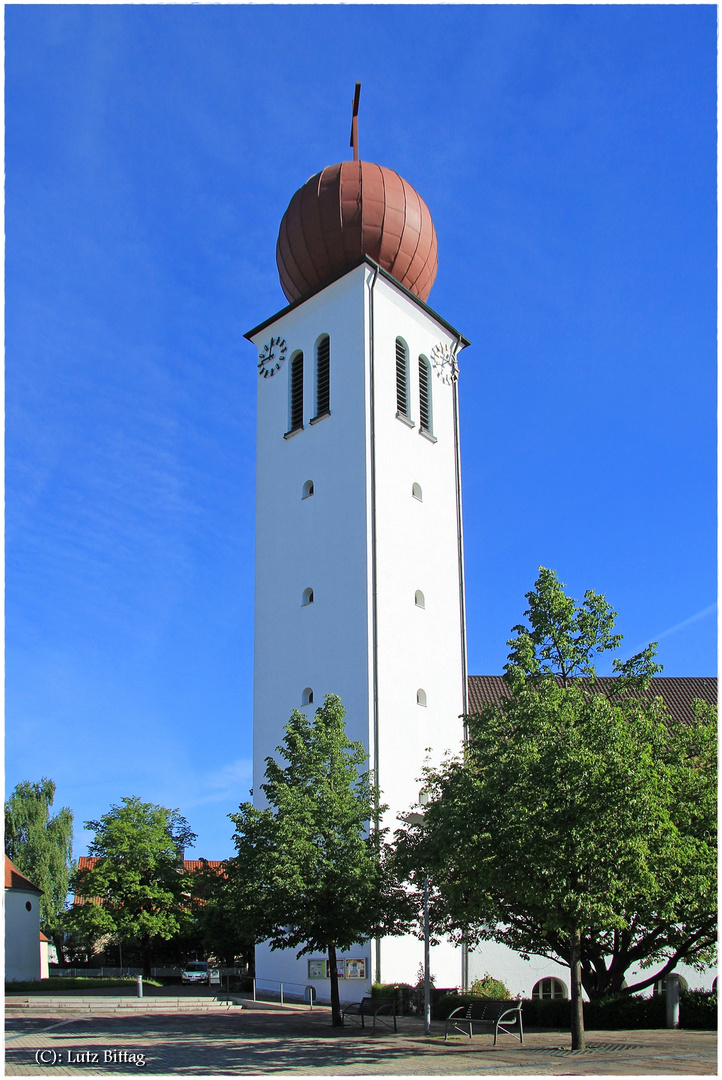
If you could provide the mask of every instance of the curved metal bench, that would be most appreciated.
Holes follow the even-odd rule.
[[[391,1027],[390,1023],[383,1017],[390,1016],[393,1020],[393,1030],[397,1032],[396,1011],[396,1000],[392,998],[379,998],[365,997],[359,1002],[351,1003],[343,1009],[342,1016],[345,1022],[346,1017],[355,1022],[355,1017],[361,1017],[361,1026],[365,1028],[365,1017],[373,1017],[372,1030],[375,1030],[377,1019],[386,1026]]]
[[[499,1032],[509,1034],[516,1038],[523,1044],[522,1001],[500,1001],[491,1000],[474,1002],[457,1007],[446,1020],[444,1037],[447,1042],[450,1026],[472,1038],[474,1024],[494,1029],[494,1045],[496,1045]]]

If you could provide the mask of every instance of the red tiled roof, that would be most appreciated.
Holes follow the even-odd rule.
[[[39,937],[40,941],[43,941],[48,942],[49,938],[41,931],[39,933]]]
[[[648,701],[661,696],[671,716],[682,723],[690,723],[693,716],[693,701],[698,698],[708,704],[716,705],[718,698],[718,681],[716,677],[675,677],[657,676],[652,678],[650,688],[643,695]],[[471,714],[478,712],[486,705],[499,703],[509,696],[509,690],[503,676],[468,676],[468,707]],[[617,681],[612,677],[601,677],[596,681],[599,689],[606,693]]]
[[[204,864],[214,869],[222,867],[223,863],[221,860],[184,860],[184,873],[194,873],[201,869]],[[80,856],[77,862],[78,866],[78,870],[92,870],[98,861],[98,857],[88,856]],[[73,899],[74,906],[80,906],[86,903],[102,904],[103,900],[99,897],[85,898],[76,894]]]
[[[184,860],[184,871],[187,873],[193,872],[201,868],[204,864],[213,868],[222,866],[222,860],[199,860]],[[87,870],[93,869],[98,861],[98,857],[84,856],[78,857],[78,870],[88,869]]]
[[[7,855],[5,857],[5,889],[13,888],[28,892],[33,892],[42,896],[42,890],[37,887],[33,884],[23,875],[19,872]]]

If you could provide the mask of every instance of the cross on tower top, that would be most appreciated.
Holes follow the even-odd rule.
[[[350,141],[350,145],[353,149],[353,161],[359,161],[358,138],[358,113],[361,85],[360,81],[355,83],[355,92],[353,102],[352,121]]]

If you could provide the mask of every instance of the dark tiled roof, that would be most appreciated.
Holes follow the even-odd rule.
[[[717,677],[673,677],[657,676],[652,679],[650,688],[644,695],[648,700],[661,696],[670,714],[680,722],[689,723],[693,716],[693,703],[696,698],[716,706],[718,698]],[[478,712],[486,705],[499,703],[509,695],[509,690],[502,676],[468,676],[468,705],[470,714]],[[600,690],[606,692],[615,682],[614,677],[601,677],[596,681]]]

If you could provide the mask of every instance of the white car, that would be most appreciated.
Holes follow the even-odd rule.
[[[190,961],[184,967],[182,973],[182,985],[194,984],[209,985],[208,963],[204,961]]]

